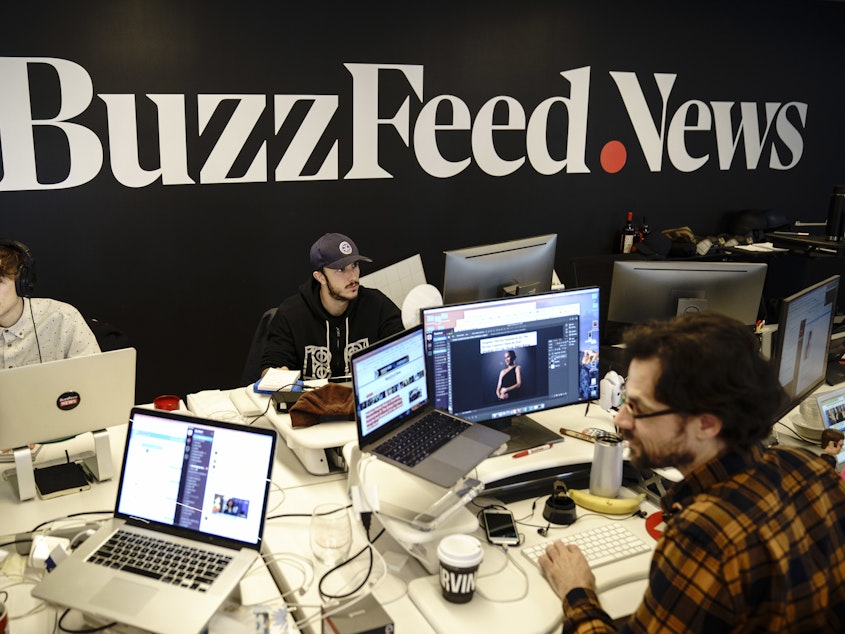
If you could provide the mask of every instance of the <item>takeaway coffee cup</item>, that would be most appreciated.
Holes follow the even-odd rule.
[[[8,612],[6,607],[2,601],[0,601],[0,634],[9,634],[9,617]]]
[[[471,600],[475,591],[478,568],[483,559],[483,551],[481,543],[477,538],[469,535],[455,534],[442,538],[438,546],[437,551],[440,564],[440,581],[443,597],[448,601],[455,603],[465,603]]]

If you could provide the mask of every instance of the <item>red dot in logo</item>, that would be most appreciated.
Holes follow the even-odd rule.
[[[624,166],[627,159],[627,152],[625,147],[620,141],[612,140],[607,143],[601,150],[600,161],[602,168],[609,173],[618,173]]]

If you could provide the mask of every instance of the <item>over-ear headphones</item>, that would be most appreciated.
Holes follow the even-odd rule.
[[[553,493],[546,501],[543,512],[543,518],[549,522],[560,525],[568,525],[574,523],[577,518],[575,504],[569,496],[565,483],[560,480],[555,480],[553,488]]]
[[[5,246],[19,252],[22,258],[18,268],[15,286],[18,296],[23,297],[30,297],[34,291],[36,281],[35,262],[30,249],[24,244],[16,240],[0,239],[0,246]]]

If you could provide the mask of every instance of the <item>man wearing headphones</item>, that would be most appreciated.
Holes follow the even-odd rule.
[[[44,362],[99,353],[100,349],[94,335],[77,309],[69,304],[48,298],[31,298],[36,279],[33,256],[27,246],[17,241],[0,239],[0,370]]]
[[[261,362],[262,374],[272,367],[301,371],[303,379],[349,378],[350,374],[349,361],[352,354],[385,337],[403,330],[401,313],[394,303],[379,290],[360,287],[359,282],[359,261],[371,262],[370,258],[361,255],[355,243],[343,234],[327,233],[315,242],[310,249],[312,277],[300,286],[297,294],[286,299],[279,307],[268,328],[268,337]]]

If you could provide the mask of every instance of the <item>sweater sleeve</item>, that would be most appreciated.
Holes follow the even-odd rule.
[[[286,367],[292,370],[298,370],[300,364],[295,345],[292,331],[283,304],[271,320],[268,330],[267,339],[261,359],[261,370],[278,367]]]
[[[597,596],[594,591],[584,588],[574,588],[563,599],[564,622],[563,629],[564,634],[573,633],[584,634],[616,632],[612,619],[601,607]]]

